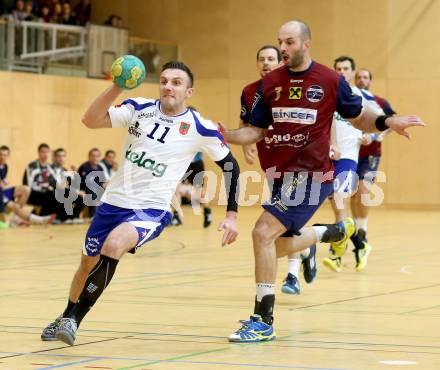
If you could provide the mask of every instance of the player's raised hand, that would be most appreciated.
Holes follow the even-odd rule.
[[[413,115],[409,115],[407,116],[393,116],[386,119],[386,125],[399,134],[409,139],[411,138],[410,134],[405,130],[410,127],[422,126],[422,127],[427,125],[417,116]]]
[[[233,243],[237,238],[238,234],[238,228],[236,222],[236,213],[234,212],[228,212],[226,217],[219,223],[218,230],[220,231],[224,230],[224,233],[222,239],[222,247],[229,244]]]
[[[342,155],[340,150],[339,149],[336,145],[331,145],[330,148],[330,155],[329,155],[332,160],[340,160],[341,156]]]
[[[222,122],[218,121],[217,123],[219,132],[223,135],[225,135],[227,133],[228,129]]]
[[[370,145],[372,142],[372,138],[370,134],[366,133],[364,133],[361,138],[360,141],[362,145]]]

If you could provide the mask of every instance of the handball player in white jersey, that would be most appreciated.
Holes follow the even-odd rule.
[[[355,127],[335,111],[333,120],[331,138],[332,148],[331,153],[335,170],[334,178],[334,193],[331,199],[332,206],[337,223],[338,222],[349,216],[350,202],[350,198],[356,190],[357,186],[357,166],[360,148],[363,136],[363,132]],[[353,80],[355,73],[355,61],[350,56],[341,56],[334,60],[334,70],[348,82],[354,94],[362,97],[362,104],[375,113],[380,115],[384,114],[382,110],[375,100],[374,96],[367,91],[362,90],[353,85]],[[354,251],[356,259],[356,270],[360,271],[365,268],[371,248],[368,244],[363,243],[359,249],[355,247]],[[324,265],[336,272],[340,272],[342,263],[341,258],[332,255],[324,259]]]
[[[131,98],[116,106],[111,106],[123,90],[113,85],[96,98],[86,112],[82,121],[88,128],[125,128],[127,132],[123,152],[124,160],[114,177],[110,181],[101,199],[102,203],[99,207],[86,235],[81,262],[72,282],[67,306],[62,314],[44,329],[41,336],[42,340],[60,340],[73,346],[79,324],[110,282],[119,261],[126,252],[135,253],[137,249],[158,236],[171,220],[170,203],[177,186],[196,153],[200,151],[204,152],[228,174],[226,183],[228,198],[226,217],[221,221],[219,228],[224,230],[222,246],[234,242],[238,234],[236,223],[237,211],[237,187],[239,168],[229,149],[214,123],[201,117],[198,113],[186,107],[186,100],[193,95],[193,74],[183,62],[174,61],[164,64],[160,77],[160,99]]]

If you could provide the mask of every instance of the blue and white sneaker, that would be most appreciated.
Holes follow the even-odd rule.
[[[250,342],[255,342],[270,341],[276,339],[276,333],[275,333],[272,325],[267,324],[263,322],[260,315],[251,315],[249,320],[240,320],[242,327],[228,337],[228,340],[231,342],[243,343]]]
[[[299,281],[297,277],[290,273],[288,273],[281,290],[284,294],[299,295],[300,293],[300,288]]]
[[[76,322],[74,319],[70,318],[61,318],[58,324],[58,326],[55,333],[56,338],[71,346],[73,346],[74,343],[76,338],[76,332],[78,327]]]
[[[308,257],[302,259],[303,271],[303,275],[305,280],[308,284],[312,283],[315,278],[317,274],[316,253],[316,245],[314,245],[309,248],[309,253]]]

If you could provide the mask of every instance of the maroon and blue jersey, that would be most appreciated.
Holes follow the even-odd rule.
[[[6,163],[2,165],[0,165],[0,180],[5,180],[7,176],[8,172],[8,166]]]
[[[244,87],[241,96],[241,106],[240,119],[245,123],[250,123],[250,117],[256,94],[257,90],[260,86],[262,79],[254,82]]]
[[[381,149],[382,143],[379,141],[374,141],[368,145],[361,145],[359,154],[359,158],[363,158],[371,156],[375,156],[380,157],[381,155]],[[386,115],[392,115],[397,114],[392,108],[388,101],[380,97],[375,95],[374,97],[376,101],[382,109]]]
[[[318,172],[327,173],[333,171],[333,164],[329,157],[330,145],[330,134],[334,111],[337,111],[342,117],[347,119],[357,117],[362,111],[362,98],[353,94],[350,87],[343,77],[325,66],[313,61],[307,70],[300,72],[292,72],[288,66],[276,69],[264,77],[256,92],[249,122],[253,125],[262,128],[268,129],[263,144],[265,149],[260,156],[260,163],[264,170],[275,167],[277,172],[306,172],[310,173]]]
[[[255,100],[257,91],[262,83],[262,79],[261,79],[248,85],[243,89],[241,97],[241,109],[240,118],[245,124],[250,122],[251,113]],[[261,167],[265,170],[265,166],[263,165],[263,161],[268,157],[268,153],[263,153],[268,149],[268,145],[266,144],[266,140],[269,140],[267,136],[264,139],[256,143],[259,158]]]

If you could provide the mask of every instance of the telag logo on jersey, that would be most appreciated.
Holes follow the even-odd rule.
[[[318,85],[313,85],[309,87],[308,87],[306,91],[306,97],[310,102],[315,103],[321,101],[324,96],[324,91],[322,87]]]
[[[133,124],[135,125],[130,125],[128,131],[129,134],[132,135],[136,136],[138,139],[141,135],[141,131],[139,129],[139,122],[137,121]]]
[[[132,145],[130,145],[126,151],[125,155],[126,159],[141,168],[151,171],[153,176],[158,177],[162,177],[164,174],[168,166],[162,163],[156,163],[156,161],[149,158],[145,158],[146,152],[143,151],[139,153],[131,150]]]
[[[272,108],[272,114],[274,122],[297,123],[302,124],[314,124],[316,121],[317,113],[317,109],[310,109],[295,107],[289,108],[291,107],[280,107],[276,108]]]

